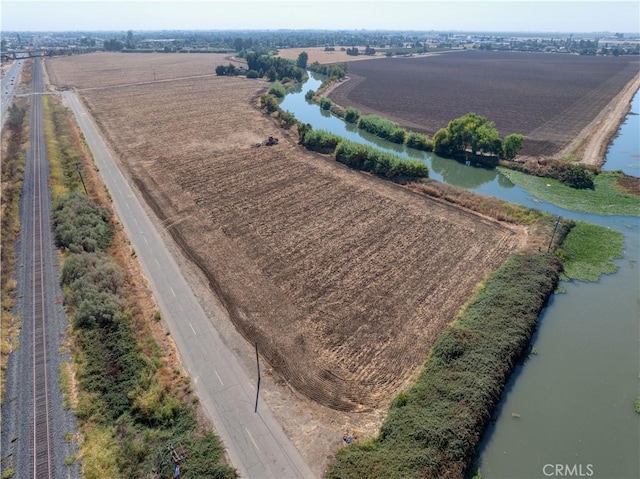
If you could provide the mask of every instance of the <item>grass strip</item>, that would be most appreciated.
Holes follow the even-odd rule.
[[[561,263],[551,254],[515,255],[489,277],[455,322],[439,336],[417,381],[410,389],[396,397],[378,436],[368,441],[340,449],[326,476],[332,479],[381,478],[444,478],[463,477],[473,457],[482,433],[489,421],[507,380],[515,365],[526,351],[540,311],[557,284]]]
[[[554,179],[537,177],[502,167],[497,167],[500,172],[515,184],[524,188],[532,194],[542,200],[566,209],[584,213],[608,215],[640,216],[640,197],[621,192],[617,185],[619,179],[624,175],[620,172],[601,172],[594,177],[594,189],[577,189],[569,187]]]
[[[562,260],[564,268],[562,279],[574,279],[584,281],[598,281],[600,274],[610,274],[616,272],[618,266],[611,260],[623,257],[624,241],[624,235],[618,231],[584,222],[578,221],[565,238],[561,247],[556,250],[556,255]]]

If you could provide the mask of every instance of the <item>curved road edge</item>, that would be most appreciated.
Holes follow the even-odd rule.
[[[87,111],[73,92],[62,92],[66,103],[73,112],[91,150],[103,181],[109,190],[118,219],[124,227],[148,279],[163,318],[175,342],[184,366],[192,379],[201,404],[213,423],[216,431],[226,447],[230,460],[243,478],[313,478],[314,474],[266,405],[261,402],[257,413],[254,413],[257,377],[249,377],[234,354],[224,343],[199,303],[177,264],[124,175],[120,170]]]

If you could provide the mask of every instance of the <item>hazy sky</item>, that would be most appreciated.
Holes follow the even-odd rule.
[[[593,1],[505,0],[501,1],[461,0],[418,1],[414,0],[381,1],[375,0],[350,1],[338,0],[293,0],[287,1],[253,0],[220,1],[216,0],[184,1],[143,0],[125,1],[58,1],[0,0],[1,29],[9,31],[121,30],[196,29],[203,30],[234,29],[387,29],[558,32],[640,32],[640,1]]]

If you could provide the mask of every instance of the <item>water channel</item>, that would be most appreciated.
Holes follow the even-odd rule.
[[[587,221],[621,231],[625,237],[625,257],[617,262],[617,274],[603,276],[598,283],[563,282],[566,293],[554,296],[541,315],[533,343],[536,353],[519,366],[508,383],[501,402],[479,449],[478,466],[484,478],[511,479],[558,477],[640,478],[640,415],[634,412],[634,402],[640,390],[640,219],[636,217],[605,216],[572,212],[542,201],[494,170],[470,166],[384,141],[363,132],[305,100],[305,92],[320,87],[321,79],[312,75],[308,81],[286,96],[280,106],[294,114],[298,120],[358,142],[366,143],[402,156],[423,160],[430,166],[430,178],[568,218]],[[631,111],[609,149],[604,169],[621,170],[635,176],[640,176],[639,116],[640,110],[640,92],[634,98]]]

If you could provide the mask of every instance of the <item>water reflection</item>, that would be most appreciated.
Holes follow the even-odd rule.
[[[631,109],[624,122],[620,127],[607,152],[606,161],[602,169],[607,171],[620,170],[631,176],[640,177],[640,135],[637,133],[640,132],[640,91],[638,91],[631,102]]]
[[[441,158],[435,155],[431,155],[431,167],[433,171],[441,175],[442,181],[467,189],[475,190],[484,184],[492,182],[501,175],[494,169],[468,165],[458,162]]]
[[[468,189],[476,190],[482,185],[494,183],[495,179],[500,175],[496,171],[480,167],[467,166],[450,159],[441,158],[434,154],[428,153],[384,140],[365,131],[359,129],[353,124],[348,123],[332,115],[329,111],[320,109],[318,105],[305,99],[306,92],[310,90],[317,90],[321,83],[320,77],[312,73],[308,81],[288,94],[280,103],[282,109],[292,112],[300,122],[309,123],[316,129],[324,129],[355,142],[368,145],[406,158],[417,159],[425,162],[432,171],[431,178]],[[497,190],[489,193],[499,197],[499,185]]]

